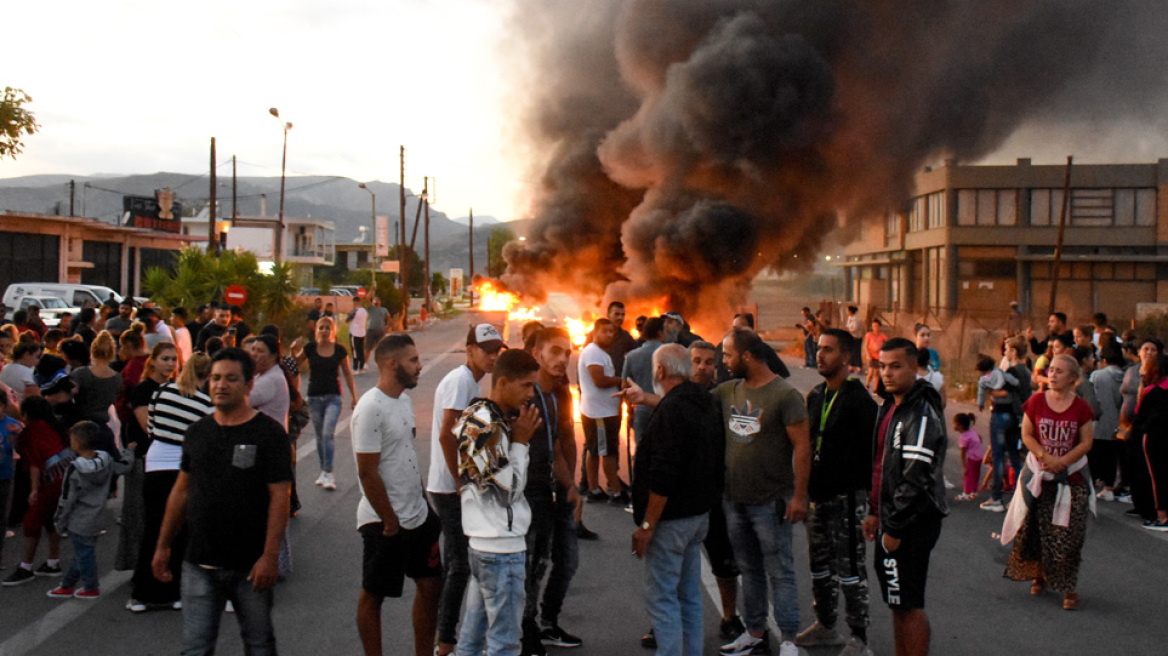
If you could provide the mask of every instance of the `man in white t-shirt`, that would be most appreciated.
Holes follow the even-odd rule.
[[[365,372],[365,339],[367,332],[367,322],[368,314],[364,307],[355,303],[355,308],[348,318],[349,334],[352,342],[351,349],[353,360],[353,369],[355,373]]]
[[[171,313],[171,323],[173,327],[173,333],[174,341],[180,353],[182,363],[188,362],[193,351],[193,343],[190,331],[187,327],[188,314],[186,309],[182,307],[175,307]]]
[[[439,550],[440,524],[424,497],[414,441],[416,428],[412,402],[405,390],[416,387],[422,368],[417,348],[408,334],[395,334],[384,338],[373,353],[379,376],[378,384],[363,395],[352,413],[351,431],[362,497],[357,510],[357,526],[363,540],[362,589],[358,600],[357,625],[366,656],[382,654],[381,609],[384,598],[401,598],[405,576],[414,579],[416,587],[413,610],[415,654],[420,656],[433,654],[436,616],[442,578]]]
[[[471,328],[466,337],[467,362],[446,374],[436,389],[433,410],[430,464],[426,490],[441,521],[445,547],[443,551],[445,574],[437,622],[438,654],[443,656],[452,652],[458,637],[458,627],[463,599],[470,579],[470,566],[468,558],[468,540],[463,531],[458,478],[458,446],[454,428],[458,419],[474,398],[482,396],[479,380],[492,371],[505,343],[494,325],[484,323]]]
[[[601,318],[594,323],[594,341],[583,349],[578,359],[578,377],[580,389],[581,418],[585,437],[584,451],[586,476],[589,490],[588,501],[595,502],[609,500],[623,506],[628,504],[629,497],[619,476],[620,431],[621,427],[620,398],[612,396],[620,391],[621,382],[607,349],[615,338],[616,326],[609,319]],[[602,461],[608,492],[599,487],[599,469]]]

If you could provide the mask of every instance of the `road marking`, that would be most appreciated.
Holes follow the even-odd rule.
[[[721,601],[721,594],[717,584],[717,580],[713,573],[707,557],[704,551],[700,554],[701,560],[701,577],[703,585],[715,608],[719,618],[723,617],[723,609]],[[772,636],[778,636],[782,635],[774,619],[773,607],[768,601],[768,628]],[[801,647],[799,654],[806,653]],[[738,585],[741,589],[741,579]],[[794,636],[789,637],[793,642]],[[741,617],[742,613],[737,613]]]
[[[97,605],[94,602],[74,599],[65,601],[55,609],[45,614],[41,619],[25,628],[4,642],[0,644],[0,656],[22,656],[36,648],[54,636],[67,625]],[[102,599],[97,604],[103,601],[132,578],[133,571],[114,571],[101,578]]]

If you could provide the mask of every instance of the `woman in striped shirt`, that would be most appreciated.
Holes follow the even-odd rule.
[[[148,409],[148,427],[151,443],[145,459],[145,481],[144,485],[145,523],[137,566],[133,577],[131,597],[125,608],[133,612],[144,612],[151,606],[163,606],[181,610],[181,564],[185,551],[185,536],[182,532],[172,546],[170,568],[175,574],[173,581],[162,583],[153,576],[152,561],[171,489],[176,481],[181,462],[183,438],[189,426],[212,412],[214,408],[211,399],[203,390],[210,373],[211,361],[205,354],[195,353],[187,362],[177,382],[163,384],[153,395]]]

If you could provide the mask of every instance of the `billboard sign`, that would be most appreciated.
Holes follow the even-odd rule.
[[[176,201],[174,192],[169,189],[158,189],[153,197],[145,196],[123,196],[123,209],[126,217],[125,226],[177,233],[181,233],[182,204]]]

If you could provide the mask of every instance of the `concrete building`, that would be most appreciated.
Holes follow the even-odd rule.
[[[985,316],[1004,316],[1012,299],[1020,302],[1023,314],[1040,317],[1046,313],[1054,277],[1053,260],[1064,193],[1065,165],[1032,165],[1030,159],[1019,159],[1014,166],[964,166],[948,160],[942,167],[922,171],[916,176],[913,195],[904,212],[890,213],[884,221],[866,221],[857,240],[845,247],[841,266],[852,299],[882,311],[931,312],[941,317],[958,310]],[[1116,325],[1135,316],[1137,303],[1168,302],[1168,158],[1153,164],[1076,164],[1073,168],[1055,308],[1067,312],[1073,322],[1085,322],[1095,310],[1107,313]]]
[[[293,265],[293,280],[296,285],[308,287],[312,285],[313,266],[332,266],[336,257],[335,227],[333,222],[310,218],[284,217],[285,228],[282,241],[283,261]],[[260,262],[273,262],[274,245],[278,219],[271,217],[217,218],[217,232],[225,242],[226,249],[240,249],[254,253]],[[183,234],[194,236],[208,234],[208,217],[204,211],[199,217],[184,218],[182,224]]]
[[[25,212],[0,211],[0,290],[6,289],[9,284],[23,282],[53,282],[101,285],[109,287],[124,295],[141,295],[141,273],[153,266],[170,266],[177,251],[195,242],[205,242],[206,238],[148,229],[116,226],[92,218],[45,215]]]

